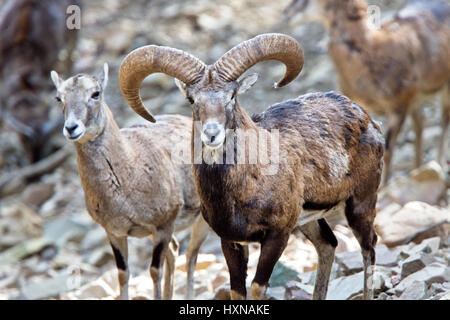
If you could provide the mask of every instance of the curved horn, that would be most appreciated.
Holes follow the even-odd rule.
[[[270,33],[257,36],[236,46],[223,55],[214,65],[215,68],[222,80],[229,81],[235,81],[248,69],[259,62],[269,60],[277,60],[285,64],[286,68],[283,78],[277,83],[275,83],[275,87],[282,87],[295,79],[302,69],[304,61],[303,51],[299,43],[293,38],[286,35],[274,33]]]
[[[205,68],[205,64],[193,56],[183,51],[167,47],[151,45],[136,49],[127,55],[122,62],[119,72],[119,85],[124,98],[133,110],[148,121],[155,122],[154,117],[147,110],[143,104],[139,94],[139,88],[142,81],[149,75],[153,73],[161,72],[176,78],[180,80],[186,84],[190,84],[200,79]]]

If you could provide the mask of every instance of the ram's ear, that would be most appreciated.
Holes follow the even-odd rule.
[[[175,77],[175,81],[174,79],[176,85],[185,97],[187,97],[187,87],[185,83],[176,78]]]
[[[238,81],[239,88],[238,89],[237,94],[240,95],[246,92],[247,91],[254,85],[258,78],[258,74],[254,73],[255,74],[251,74],[244,77]]]
[[[51,74],[51,78],[57,90],[63,82],[64,80],[60,77],[56,71],[52,70],[50,76]]]

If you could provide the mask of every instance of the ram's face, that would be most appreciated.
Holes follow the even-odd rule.
[[[194,119],[201,128],[200,136],[204,146],[214,149],[221,147],[225,141],[226,133],[226,129],[230,129],[233,122],[237,96],[243,93],[251,87],[257,80],[257,75],[253,74],[244,77],[240,80],[236,81],[222,81],[213,73],[205,77],[198,83],[187,86],[176,80],[178,86],[192,106]]]

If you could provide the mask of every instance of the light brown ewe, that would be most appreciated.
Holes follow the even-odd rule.
[[[187,254],[188,270],[188,298],[192,298],[193,288],[193,274],[199,248],[206,236],[209,228],[200,215],[200,201],[195,189],[190,165],[184,163],[190,160],[173,158],[181,152],[177,148],[181,145],[189,146],[191,122],[190,118],[178,115],[168,115],[157,117],[158,123],[119,129],[110,110],[105,101],[104,94],[107,82],[108,68],[105,63],[103,75],[97,78],[84,74],[77,75],[64,81],[53,70],[51,77],[57,89],[57,99],[62,108],[65,119],[63,132],[67,139],[75,143],[79,173],[85,195],[86,206],[91,217],[105,229],[111,244],[119,273],[120,299],[128,299],[128,282],[129,276],[127,238],[131,236],[140,238],[150,236],[153,241],[153,252],[150,271],[154,284],[154,299],[171,299],[173,292],[173,280],[176,246],[176,241],[172,236],[173,231],[181,230],[194,225]],[[161,267],[165,256],[166,262],[165,284],[163,297],[161,291]]]

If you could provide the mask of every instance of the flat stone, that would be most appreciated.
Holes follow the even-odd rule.
[[[32,278],[27,281],[26,286],[22,290],[23,294],[26,299],[34,300],[55,297],[71,289],[68,285],[69,281],[69,275],[65,273],[61,273],[52,278],[36,277]]]
[[[433,283],[441,283],[450,281],[450,269],[447,265],[436,262],[433,262],[422,269],[408,276],[399,283],[395,288],[395,292],[398,296],[402,294],[414,281],[418,281],[425,282],[426,285],[429,286]]]
[[[334,280],[329,284],[329,287],[327,297],[328,300],[347,300],[363,292],[364,278],[363,272],[360,272],[346,277],[342,277]]]
[[[305,286],[302,284],[295,281],[291,281],[287,283],[286,288],[284,295],[284,300],[311,300],[312,298],[312,293],[311,288],[308,288],[308,290],[305,290]]]
[[[416,238],[416,240],[420,238],[419,236],[421,233],[425,233],[429,236],[433,236],[433,230],[440,234],[440,228],[434,228],[449,221],[450,221],[450,211],[446,209],[437,208],[423,202],[413,201],[404,205],[402,209],[390,215],[385,214],[377,216],[375,220],[375,226],[377,233],[381,238],[383,243],[390,247],[396,246],[407,243]]]
[[[287,282],[291,281],[296,279],[299,273],[295,270],[291,268],[290,268],[280,261],[278,261],[275,266],[269,281],[269,286],[272,287],[281,286],[285,286]]]
[[[396,203],[403,205],[411,201],[420,201],[425,202],[431,205],[437,205],[446,188],[445,179],[445,173],[439,164],[435,161],[432,161],[414,170],[406,177],[397,178],[379,192],[379,206],[384,207],[391,203]]]
[[[433,262],[433,257],[431,254],[423,253],[419,253],[412,256],[411,256],[402,262],[401,267],[401,279],[403,279],[412,274],[422,269],[427,265]]]
[[[363,270],[363,260],[362,255],[360,250],[356,251],[352,251],[340,253],[335,256],[335,262],[340,266],[342,274],[346,276],[349,275],[359,272]]]
[[[410,286],[408,286],[400,296],[399,299],[402,300],[421,300],[425,298],[426,298],[426,292],[427,290],[425,282],[421,281],[413,281]]]

